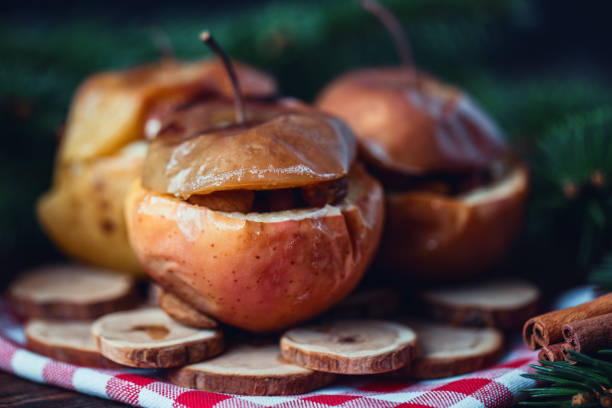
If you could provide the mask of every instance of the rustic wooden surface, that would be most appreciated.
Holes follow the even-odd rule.
[[[127,407],[125,405],[110,401],[73,392],[60,388],[31,382],[0,371],[0,407],[23,408],[43,407],[52,408],[106,408]]]

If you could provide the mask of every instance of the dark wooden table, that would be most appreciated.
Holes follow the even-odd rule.
[[[7,373],[0,371],[0,407],[7,407],[30,408],[37,407],[58,408],[116,408],[120,407],[125,408],[125,405],[110,401],[77,393],[53,386],[43,385],[25,380]]]

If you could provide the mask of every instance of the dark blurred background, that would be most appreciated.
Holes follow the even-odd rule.
[[[10,2],[1,6],[0,47],[0,122],[4,138],[0,162],[0,258],[3,262],[0,281],[4,283],[19,270],[60,256],[38,228],[33,209],[37,197],[49,187],[58,130],[63,122],[74,90],[87,75],[100,70],[124,68],[160,58],[151,36],[154,29],[166,31],[179,58],[192,59],[210,55],[197,39],[198,32],[208,27],[232,56],[276,75],[284,94],[311,100],[325,83],[345,70],[370,65],[392,65],[398,62],[390,37],[373,17],[361,10],[355,0],[267,1],[93,1],[40,1]],[[566,200],[561,190],[568,177],[552,174],[545,164],[559,159],[554,149],[560,142],[554,135],[569,126],[612,102],[611,3],[602,1],[382,0],[401,19],[411,41],[417,66],[469,91],[496,119],[507,133],[509,139],[534,166],[534,183],[527,227],[505,266],[517,273],[548,279],[552,276],[569,276],[566,282],[579,281],[605,258],[610,242],[612,194],[600,194],[595,201],[599,209],[590,210],[593,201]],[[590,133],[586,125],[578,132]]]

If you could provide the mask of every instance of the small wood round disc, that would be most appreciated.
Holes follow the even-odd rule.
[[[280,344],[283,358],[287,361],[313,370],[343,374],[372,374],[386,372],[398,369],[411,361],[415,356],[417,349],[417,337],[414,331],[408,327],[400,324],[375,320],[340,320],[326,324],[292,329],[287,332],[282,336]]]
[[[421,322],[408,322],[416,331],[419,339],[420,349],[420,355],[409,365],[399,370],[398,374],[417,379],[432,379],[453,376],[479,370],[493,364],[500,356],[503,345],[503,334],[494,328],[461,328],[444,325]]]
[[[183,301],[175,295],[162,289],[161,290],[158,297],[159,307],[165,311],[170,317],[187,326],[199,328],[214,328],[219,325],[216,321],[200,312],[187,303]]]
[[[396,314],[400,305],[400,294],[396,291],[390,288],[377,288],[354,292],[342,300],[328,311],[325,315],[331,317],[338,319],[367,318],[380,318]]]
[[[335,379],[335,374],[314,371],[284,362],[280,357],[280,348],[276,345],[241,345],[233,348],[221,355],[210,360],[173,370],[169,374],[169,379],[172,383],[182,386],[206,391],[258,396],[267,395],[293,395],[309,392],[331,383]]]
[[[218,330],[207,330],[197,329],[185,326],[173,320],[160,309],[156,308],[147,308],[110,314],[96,320],[92,326],[92,334],[97,342],[98,348],[105,357],[122,365],[147,368],[158,368],[175,367],[204,360],[212,357],[222,352],[224,345],[222,332]]]
[[[516,279],[500,279],[486,282],[476,283],[464,286],[455,286],[447,288],[425,291],[422,295],[423,301],[427,304],[429,312],[436,319],[458,325],[495,327],[503,329],[511,329],[521,327],[526,320],[537,313],[538,302],[540,297],[540,290],[531,283]]]
[[[155,307],[159,306],[159,300],[163,291],[163,289],[158,285],[152,282],[150,282],[147,292],[147,305]]]
[[[134,288],[135,282],[129,277],[104,270],[90,267],[74,265],[60,265],[43,267],[26,273],[19,277],[9,286],[8,295],[10,304],[18,315],[27,318],[71,319],[92,319],[119,310],[123,310],[133,307],[139,300]]]
[[[78,365],[105,368],[116,368],[120,366],[102,356],[98,349],[95,341],[91,334],[91,321],[59,321],[36,319],[32,319],[25,325],[24,329],[27,341],[27,348],[32,351],[49,357],[58,360]]]

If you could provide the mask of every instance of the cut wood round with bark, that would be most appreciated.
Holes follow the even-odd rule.
[[[19,316],[26,318],[72,319],[92,319],[115,311],[128,309],[138,304],[140,300],[135,290],[135,281],[129,277],[101,269],[78,265],[57,265],[42,267],[25,273],[19,277],[10,285],[7,293],[10,305]]]
[[[392,374],[417,379],[429,379],[440,378],[458,375],[479,370],[496,362],[502,352],[503,344],[503,335],[495,328],[462,328],[419,321],[410,321],[406,322],[416,331],[419,340],[420,355],[409,365]]]
[[[181,323],[190,327],[203,328],[214,328],[218,326],[217,322],[211,318],[200,312],[174,294],[161,289],[158,297],[159,307],[171,317]]]
[[[32,319],[25,325],[24,329],[28,349],[36,353],[44,355],[54,359],[78,365],[85,366],[107,368],[118,368],[120,365],[104,357],[99,351],[95,341],[91,334],[91,321],[60,321],[54,320]]]
[[[498,279],[488,281],[428,290],[422,294],[421,298],[427,306],[428,311],[434,318],[454,325],[495,327],[503,329],[512,329],[520,327],[528,319],[537,313],[540,291],[536,286],[526,281],[515,279]]]
[[[352,293],[337,304],[326,313],[327,317],[339,319],[356,318],[379,318],[396,314],[400,305],[400,293],[390,288],[373,288],[375,289],[360,290]]]
[[[185,326],[172,319],[159,308],[146,308],[130,311],[110,314],[96,320],[92,326],[92,334],[96,340],[100,352],[107,358],[120,364],[133,367],[152,368],[160,368],[175,367],[197,362],[210,358],[222,352],[224,347],[224,341],[222,332],[218,330],[198,329]]]
[[[332,382],[336,374],[315,371],[288,363],[281,359],[279,345],[240,345],[232,348],[221,355],[210,360],[170,371],[168,378],[174,384],[190,388],[207,391],[246,395],[292,395],[306,393],[322,387]]]
[[[159,307],[159,302],[163,289],[158,285],[152,282],[150,282],[147,292],[146,298],[147,297],[146,301],[147,305],[155,307]]]
[[[417,336],[411,328],[397,323],[375,320],[339,320],[315,326],[301,327],[287,331],[281,338],[280,344],[283,358],[287,361],[313,370],[343,374],[370,374],[381,373],[395,370],[409,363],[415,356],[417,352]]]

